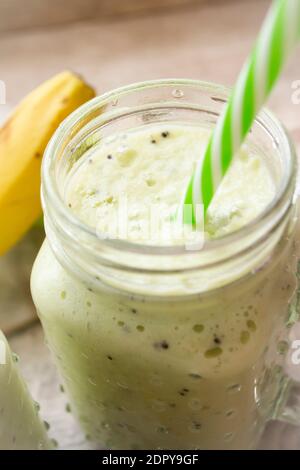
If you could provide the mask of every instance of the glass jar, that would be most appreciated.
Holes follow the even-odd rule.
[[[297,230],[295,187],[296,163],[294,150],[283,128],[267,111],[262,112],[253,127],[246,144],[262,156],[271,172],[277,189],[275,198],[262,214],[242,229],[216,240],[207,241],[201,251],[186,251],[184,247],[152,247],[111,239],[82,224],[64,203],[64,189],[73,164],[103,137],[135,127],[156,123],[184,122],[213,127],[228,96],[228,90],[216,85],[186,80],[163,80],[134,85],[116,90],[86,104],[64,122],[50,142],[43,161],[42,192],[47,238],[36,260],[32,275],[32,294],[51,350],[64,381],[72,409],[90,438],[113,449],[227,449],[254,448],[268,420],[282,416],[292,382],[284,372],[285,357],[288,347],[289,328],[298,320],[297,247],[295,235]]]
[[[24,382],[20,375],[17,364],[17,356],[12,353],[6,340],[2,332],[0,330],[0,450],[40,450],[51,449],[51,443],[47,436],[47,423],[43,423],[39,416],[39,407],[32,399]]]

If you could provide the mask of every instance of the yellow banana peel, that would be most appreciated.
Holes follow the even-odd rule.
[[[40,193],[40,170],[43,153],[52,135],[61,122],[72,112],[81,105],[95,96],[95,91],[77,75],[66,71],[55,76],[41,85],[29,94],[18,106],[0,130],[0,256],[10,249],[27,231],[41,214]]]

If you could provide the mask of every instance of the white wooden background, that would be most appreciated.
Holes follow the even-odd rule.
[[[137,15],[130,15],[55,25],[12,31],[0,32],[0,80],[4,80],[7,90],[7,104],[0,106],[0,119],[14,106],[23,95],[43,80],[63,69],[68,68],[82,73],[101,93],[117,86],[141,80],[166,77],[184,77],[215,81],[229,85],[233,84],[243,61],[250,49],[264,14],[270,2],[266,0],[212,0],[208,2],[192,2],[184,7],[165,8]],[[66,398],[59,391],[59,379],[44,343],[42,331],[34,316],[32,322],[12,333],[9,338],[13,348],[21,357],[21,366],[34,398],[41,403],[41,414],[51,425],[51,435],[57,439],[61,448],[70,449],[89,448],[72,416],[65,412]],[[270,107],[277,113],[300,145],[300,105],[292,102],[292,83],[300,78],[299,52],[290,62],[270,101]],[[300,430],[286,424],[272,424],[268,428],[261,446],[269,448],[300,448]],[[8,4],[8,0],[0,0],[0,17],[2,22],[1,1]]]

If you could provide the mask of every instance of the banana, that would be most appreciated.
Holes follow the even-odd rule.
[[[66,70],[45,82],[28,95],[18,106],[0,130],[0,256],[12,247],[26,232],[41,214],[40,194],[40,170],[42,157],[46,146],[53,133],[62,121],[73,111],[82,104],[95,96],[95,91],[78,76]]]

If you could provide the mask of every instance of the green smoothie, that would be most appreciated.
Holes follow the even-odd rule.
[[[38,415],[38,405],[36,405],[30,396],[26,386],[20,375],[16,362],[16,357],[11,352],[7,342],[0,330],[0,450],[39,450],[51,448],[50,442],[47,436],[46,428],[45,424],[41,421]]]
[[[219,271],[182,272],[166,281],[166,276],[146,278],[145,272],[125,274],[112,278],[107,271],[101,271],[94,277],[95,283],[68,271],[56,258],[47,241],[42,247],[32,272],[32,293],[50,346],[70,397],[71,408],[78,417],[89,438],[114,449],[215,449],[250,448],[255,446],[266,421],[271,415],[285,378],[281,368],[284,359],[276,353],[277,343],[286,339],[285,323],[288,303],[296,287],[293,230],[289,225],[289,236],[276,242],[277,251],[263,244],[255,255],[240,255],[241,262],[232,269],[223,266]],[[114,216],[122,199],[127,201],[126,222],[126,239],[139,245],[183,246],[185,237],[173,238],[170,234],[176,222],[174,213],[196,162],[206,146],[211,131],[196,125],[160,123],[118,133],[103,139],[89,150],[73,167],[64,190],[64,202],[77,218],[100,234],[115,235]],[[215,240],[246,226],[260,214],[274,198],[276,191],[275,179],[261,155],[253,148],[245,146],[237,156],[220,187],[208,211],[205,227],[205,242]],[[149,207],[164,203],[159,223],[164,229],[155,233],[155,237],[146,237],[149,220]],[[173,257],[161,261],[162,270],[172,267]]]
[[[66,191],[66,202],[81,220],[91,227],[96,227],[99,232],[113,237],[115,226],[113,218],[125,198],[127,211],[126,216],[127,228],[126,239],[135,242],[160,245],[183,244],[184,238],[172,238],[172,227],[175,223],[174,217],[180,196],[188,182],[196,162],[204,152],[210,134],[209,130],[197,126],[177,125],[173,124],[166,126],[156,126],[142,130],[135,130],[108,138],[86,156],[85,162],[80,161],[71,174]],[[263,160],[243,147],[225,178],[208,211],[205,227],[208,237],[216,238],[239,229],[257,216],[273,198],[275,193],[275,186]],[[150,224],[150,207],[158,207],[161,215],[159,222],[161,230],[157,230],[156,237],[151,240],[151,231],[145,230]],[[123,233],[117,234],[121,238]]]

